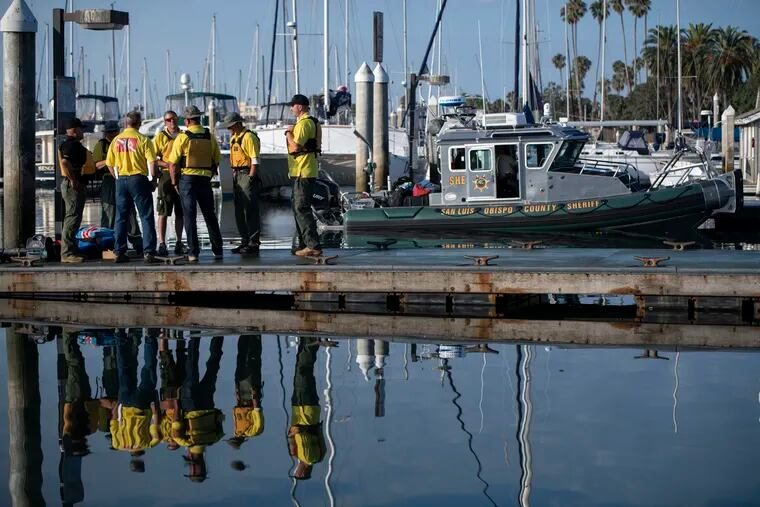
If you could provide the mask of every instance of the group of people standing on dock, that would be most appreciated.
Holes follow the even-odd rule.
[[[182,111],[186,130],[180,130],[177,112],[164,112],[164,128],[151,140],[138,131],[142,121],[140,113],[134,110],[126,115],[123,131],[115,121],[104,125],[104,135],[91,153],[82,145],[83,125],[76,117],[66,125],[66,138],[59,150],[64,218],[61,241],[61,261],[67,263],[79,263],[85,259],[77,250],[76,233],[81,225],[86,197],[86,182],[95,177],[101,177],[102,227],[113,229],[115,262],[124,263],[131,259],[127,256],[128,240],[147,263],[157,262],[156,257],[169,255],[166,241],[167,219],[173,215],[176,235],[175,256],[187,255],[188,263],[198,263],[200,252],[196,214],[199,208],[207,228],[214,260],[220,261],[224,256],[221,233],[215,209],[211,180],[221,164],[221,152],[215,136],[201,124],[202,112],[192,104]],[[293,182],[292,201],[298,244],[291,252],[298,256],[313,256],[322,254],[311,204],[312,187],[318,174],[318,155],[321,149],[321,131],[318,121],[309,114],[309,99],[297,93],[289,103],[296,122],[286,130],[289,175]],[[230,152],[236,224],[241,238],[240,244],[230,251],[235,254],[258,255],[260,247],[261,225],[259,206],[261,183],[260,143],[256,133],[246,128],[242,117],[234,112],[224,116],[223,127],[231,131]],[[157,190],[155,211],[152,193]],[[181,242],[184,230],[187,246]],[[157,228],[154,211],[159,215]]]
[[[89,453],[88,436],[100,431],[107,435],[111,450],[129,453],[131,471],[141,473],[146,469],[145,456],[151,449],[163,447],[170,451],[182,450],[183,460],[188,469],[187,477],[194,482],[203,482],[208,476],[206,460],[207,449],[225,438],[225,426],[230,425],[226,441],[234,451],[240,450],[246,441],[262,435],[265,429],[262,371],[262,338],[258,335],[240,335],[237,341],[234,407],[226,414],[232,416],[229,422],[215,400],[223,350],[224,337],[218,336],[209,340],[205,372],[199,364],[201,354],[201,337],[191,336],[188,340],[181,331],[138,329],[99,330],[97,335],[75,329],[65,330],[62,335],[65,364],[61,405],[63,423],[61,433],[63,469],[82,470],[76,462]],[[302,338],[299,343],[294,372],[290,422],[286,435],[288,452],[297,462],[291,473],[295,479],[309,479],[314,465],[325,457],[325,444],[321,421],[321,411],[314,370],[321,342],[314,338]],[[81,347],[83,341],[102,347],[102,386],[93,394]],[[230,465],[237,470],[246,469],[243,460],[233,460]]]

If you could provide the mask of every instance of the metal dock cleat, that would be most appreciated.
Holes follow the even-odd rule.
[[[24,267],[31,267],[42,266],[44,263],[40,256],[15,256],[10,258],[13,262],[21,264]]]
[[[321,256],[309,256],[303,257],[310,260],[315,264],[320,265],[330,265],[334,264],[334,260],[338,258],[338,255],[329,256],[325,256],[319,255]]]
[[[512,240],[509,242],[513,245],[522,249],[533,250],[536,246],[540,245],[544,242],[539,240],[537,241],[524,241],[526,242],[516,240]]]
[[[390,246],[397,243],[397,240],[393,239],[387,239],[389,240],[373,241],[367,241],[367,244],[371,245],[375,247],[379,250],[387,250],[389,246]]]
[[[664,240],[663,244],[670,246],[677,251],[683,251],[696,244],[696,242],[694,241],[678,242],[680,241],[670,241]]]
[[[464,257],[467,259],[472,260],[474,265],[479,266],[488,266],[490,261],[499,258],[499,255],[485,256],[473,256],[465,255]]]
[[[178,262],[187,260],[185,256],[155,256],[155,259],[166,265],[179,265]]]
[[[634,259],[639,261],[643,263],[643,267],[652,268],[660,267],[660,263],[671,259],[669,256],[663,257],[650,257],[634,256]]]

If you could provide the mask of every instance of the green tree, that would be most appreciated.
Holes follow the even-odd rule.
[[[627,53],[627,49],[625,31],[624,17],[625,7],[622,0],[610,0],[610,3],[613,10],[620,16],[622,33],[622,37],[624,53],[624,62],[626,66],[628,61]],[[630,81],[629,77],[627,74],[627,67],[625,70],[626,74],[624,83],[629,83]]]
[[[732,91],[736,89],[750,74],[756,53],[757,40],[745,31],[732,26],[716,29],[714,42],[708,60],[711,70],[710,83],[712,87],[723,99],[723,104],[729,105]]]
[[[565,68],[566,64],[566,56],[560,53],[556,53],[552,58],[552,62],[555,68],[559,70],[562,84],[565,82],[564,77],[563,69]]]
[[[567,23],[571,25],[572,36],[573,62],[578,62],[577,41],[577,32],[578,24],[585,15],[587,11],[587,4],[582,0],[569,0],[566,2],[567,8],[567,13],[564,6],[560,8],[560,14],[563,20],[565,20],[565,13],[567,16]],[[575,85],[577,93],[577,102],[579,115],[581,110],[581,85],[578,79],[579,75],[576,71],[573,75],[575,76]],[[574,68],[569,70],[574,73]]]
[[[715,42],[715,32],[711,24],[699,23],[690,25],[682,34],[683,66],[682,70],[683,74],[690,77],[685,80],[684,84],[693,117],[697,117],[701,109],[711,101],[710,83],[710,68],[707,62]]]
[[[628,6],[628,8],[632,15],[634,20],[633,39],[633,55],[638,55],[637,46],[637,27],[638,19],[644,17],[651,7],[649,0],[626,0],[625,2]],[[634,87],[638,82],[638,75],[639,73],[634,62],[633,66],[634,68],[633,83]]]
[[[608,17],[610,12],[609,7],[605,0],[596,0],[590,4],[590,11],[593,18],[597,21],[599,26],[598,35],[598,42],[597,61],[595,82],[599,81],[600,68],[601,62],[601,50],[604,43],[602,39],[603,25],[604,21]],[[596,109],[597,99],[597,93],[595,89],[593,101],[594,108]]]
[[[651,73],[655,75],[656,86],[655,91],[656,96],[661,97],[660,108],[655,117],[663,117],[673,124],[675,114],[674,108],[677,91],[677,82],[675,78],[677,74],[677,47],[678,39],[676,26],[657,26],[649,30],[642,52],[645,64]]]

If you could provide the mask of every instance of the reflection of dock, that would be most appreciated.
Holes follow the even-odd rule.
[[[294,295],[311,292],[344,294],[373,293],[400,296],[417,293],[446,295],[457,294],[620,294],[694,297],[703,296],[760,298],[760,266],[758,253],[750,251],[719,251],[705,250],[683,251],[632,249],[499,249],[471,249],[454,251],[439,249],[393,249],[382,251],[357,249],[325,252],[327,256],[338,255],[334,265],[319,265],[291,256],[287,251],[263,250],[260,258],[243,260],[229,258],[216,264],[204,256],[200,265],[168,266],[146,266],[141,263],[118,265],[107,263],[85,263],[77,266],[54,264],[33,268],[24,268],[7,265],[0,268],[0,293],[62,293],[77,294],[108,293],[134,296],[138,293],[285,293]],[[472,258],[496,255],[500,256],[489,265],[473,266]],[[644,267],[641,260],[667,259],[656,267]]]
[[[400,315],[360,315],[349,313],[325,313],[305,311],[282,311],[255,309],[232,309],[139,304],[0,299],[0,321],[112,328],[141,327],[162,327],[207,330],[211,329],[286,335],[325,335],[333,337],[375,337],[381,334],[386,341],[419,341],[439,343],[482,341],[495,342],[536,342],[543,343],[624,346],[649,348],[656,347],[760,348],[760,336],[757,326],[672,324],[613,321],[520,320],[492,318],[452,317],[420,317]]]

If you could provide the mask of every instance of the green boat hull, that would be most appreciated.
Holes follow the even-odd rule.
[[[733,188],[722,180],[710,180],[685,186],[665,188],[650,192],[640,192],[623,195],[577,201],[511,204],[493,204],[458,206],[426,206],[348,210],[344,224],[347,234],[429,234],[444,235],[454,233],[545,233],[583,231],[615,231],[638,232],[669,237],[681,235],[686,231],[693,231],[715,211],[729,205],[736,196]]]

